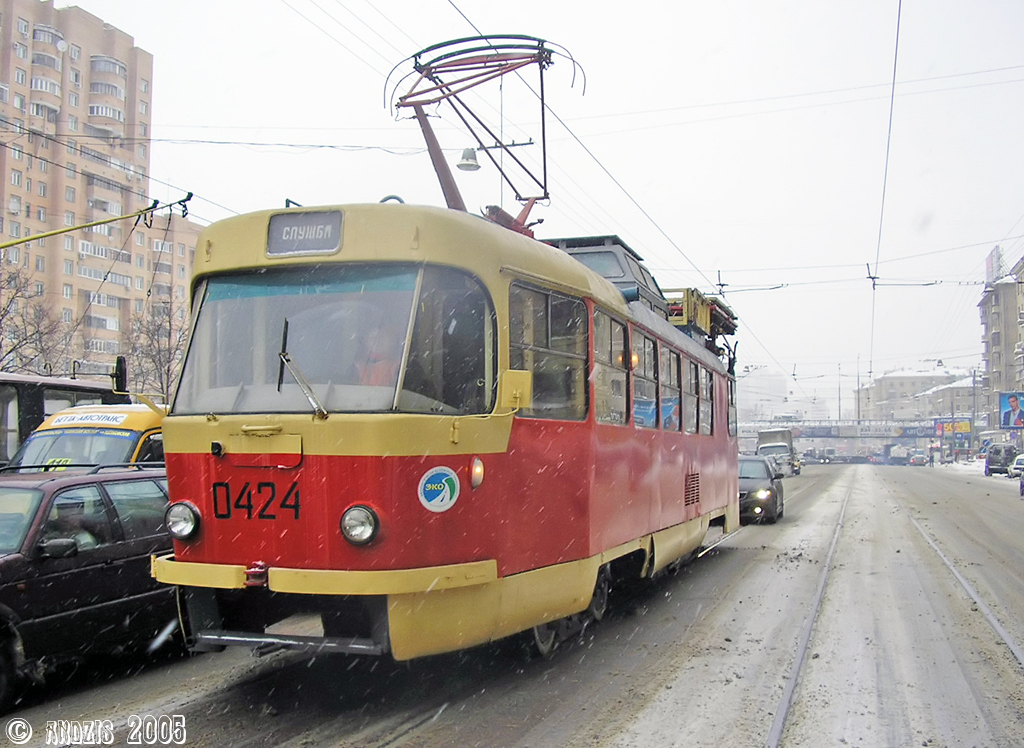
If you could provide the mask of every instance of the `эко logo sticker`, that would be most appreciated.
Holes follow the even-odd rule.
[[[460,485],[458,477],[454,470],[443,466],[438,466],[427,471],[420,480],[418,490],[418,496],[421,503],[428,510],[436,513],[445,512],[455,504],[460,492]]]

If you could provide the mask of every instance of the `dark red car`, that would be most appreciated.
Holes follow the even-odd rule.
[[[149,468],[100,468],[24,474],[0,474],[0,708],[9,705],[27,681],[40,681],[52,666],[151,639],[177,617],[173,588],[157,583],[150,575],[150,554],[170,551],[171,545],[162,520],[167,502],[165,470]]]

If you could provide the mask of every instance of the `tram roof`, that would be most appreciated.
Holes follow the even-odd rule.
[[[509,230],[479,216],[443,208],[390,203],[372,203],[265,210],[227,218],[205,228],[198,241],[192,282],[207,274],[280,265],[315,264],[338,260],[361,261],[429,262],[465,268],[493,287],[501,284],[501,276],[514,276],[559,290],[590,296],[608,309],[631,317],[625,298],[613,284],[559,249]],[[340,245],[336,251],[298,252],[269,256],[267,249],[271,217],[282,214],[320,213],[338,211],[343,215]]]

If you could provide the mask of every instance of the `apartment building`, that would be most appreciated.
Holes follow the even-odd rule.
[[[129,218],[47,237],[37,235],[132,214],[151,205],[149,183],[153,56],[135,45],[132,37],[78,7],[55,9],[52,0],[0,0],[0,243],[22,241],[2,250],[5,267],[21,267],[30,278],[32,291],[73,331],[65,361],[47,363],[48,367],[67,367],[67,360],[103,365],[123,350],[123,334],[135,315],[145,314],[155,304],[167,307],[185,299],[199,226],[163,210],[151,222]]]

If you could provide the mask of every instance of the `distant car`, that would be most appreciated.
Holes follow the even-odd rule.
[[[997,473],[1007,473],[1009,467],[1017,456],[1017,450],[1014,445],[1002,443],[990,445],[987,452],[985,466],[985,476]]]
[[[909,459],[908,464],[914,466],[925,466],[929,463],[928,457],[923,454],[913,454]]]
[[[784,493],[781,473],[774,461],[764,457],[739,457],[739,494],[741,518],[762,520],[773,523],[783,516],[784,508]]]
[[[161,468],[100,468],[89,470],[5,474],[0,481],[0,708],[8,707],[28,681],[41,681],[53,666],[149,640],[178,618],[173,588],[156,582],[150,575],[150,555],[171,551],[171,542],[163,524],[167,501],[166,472]]]
[[[1011,464],[1007,467],[1007,474],[1009,478],[1021,478],[1024,474],[1024,455],[1018,455]]]

